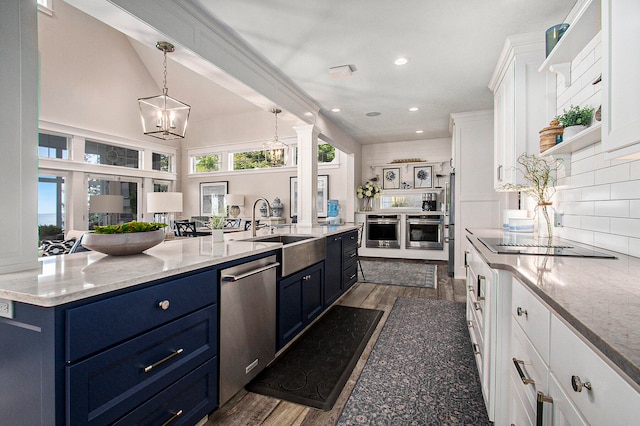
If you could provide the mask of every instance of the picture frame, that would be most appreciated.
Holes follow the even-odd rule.
[[[318,217],[327,217],[328,212],[329,186],[329,175],[318,175],[317,190],[318,190],[317,209]],[[297,184],[297,176],[290,177],[290,217],[292,218],[297,215],[297,201],[298,197]]]
[[[382,189],[400,189],[400,168],[383,168],[382,173],[383,180]]]
[[[200,183],[200,216],[222,215],[226,215],[225,197],[228,193],[228,181],[223,181],[219,182],[214,182]]]
[[[433,179],[432,166],[414,166],[414,189],[430,188],[434,187],[433,186]]]

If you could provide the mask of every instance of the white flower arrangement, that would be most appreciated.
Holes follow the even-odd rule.
[[[374,184],[370,181],[367,181],[365,185],[358,186],[357,191],[357,199],[370,198],[380,198],[381,190],[379,186]]]

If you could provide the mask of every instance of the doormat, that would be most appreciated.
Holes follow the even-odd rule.
[[[343,306],[334,306],[317,322],[313,325],[279,357],[248,384],[245,390],[326,411],[332,408],[375,329],[383,313],[379,310],[366,309]]]
[[[343,410],[337,425],[374,424],[397,425],[490,425],[485,406],[465,316],[465,303],[407,298],[398,298]]]
[[[429,288],[436,288],[437,278],[437,265],[431,264],[405,262],[401,261],[378,261],[360,260],[362,267],[364,278],[359,281],[378,284],[396,285]]]

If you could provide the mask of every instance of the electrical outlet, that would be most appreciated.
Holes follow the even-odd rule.
[[[0,299],[0,317],[11,318],[13,318],[13,303],[12,301],[4,300]]]
[[[555,214],[554,212],[554,226],[557,227],[562,227],[562,213],[560,213],[556,212]]]

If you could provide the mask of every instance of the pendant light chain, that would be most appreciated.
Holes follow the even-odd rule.
[[[164,70],[163,77],[163,94],[166,95],[168,94],[167,81],[167,50],[163,48],[164,55],[163,66]]]

